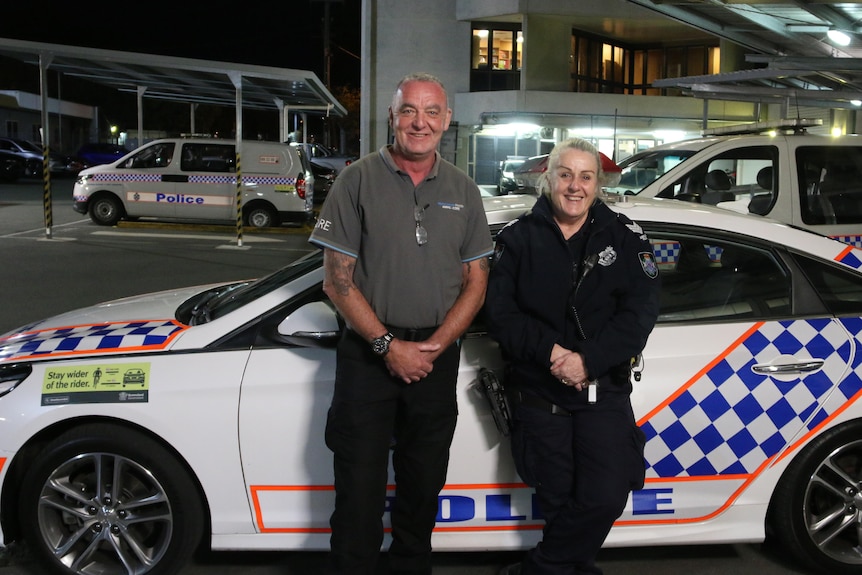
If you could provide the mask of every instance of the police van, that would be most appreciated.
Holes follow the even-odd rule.
[[[642,197],[670,198],[713,205],[739,212],[764,216],[862,247],[862,138],[853,135],[833,136],[808,134],[806,129],[821,126],[822,120],[791,119],[707,130],[702,138],[656,146],[620,162],[622,174],[618,185],[608,191],[623,194],[636,194]]]
[[[152,141],[112,163],[93,167],[80,172],[74,187],[74,210],[89,215],[95,223],[110,226],[125,218],[151,217],[188,220],[235,221],[237,214],[237,171],[235,142],[230,140],[195,138],[173,138]],[[253,227],[269,227],[288,222],[304,222],[313,218],[313,179],[307,159],[301,149],[287,144],[256,141],[243,141],[241,162],[242,212],[244,224]]]

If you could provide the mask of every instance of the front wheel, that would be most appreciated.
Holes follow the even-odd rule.
[[[23,169],[20,163],[11,159],[6,160],[0,160],[0,181],[7,182],[14,182],[21,177],[23,173]]]
[[[769,527],[782,546],[810,566],[831,574],[862,575],[862,425],[857,424],[832,430],[814,440],[787,469],[778,486],[770,506]]]
[[[170,575],[180,570],[198,545],[203,525],[203,510],[200,498],[187,470],[172,454],[151,438],[125,428],[106,424],[90,424],[60,435],[43,449],[24,477],[19,506],[23,535],[35,555],[53,572],[62,575]]]
[[[123,207],[119,199],[112,195],[108,194],[102,194],[90,200],[89,214],[93,222],[100,225],[111,226],[115,225],[121,218],[124,212]]]

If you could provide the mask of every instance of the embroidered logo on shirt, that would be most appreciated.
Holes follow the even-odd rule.
[[[464,208],[464,205],[455,203],[447,202],[438,202],[438,206],[439,206],[443,209],[451,210],[455,211],[459,211]]]
[[[610,266],[616,261],[617,255],[615,251],[612,246],[608,246],[599,253],[598,264],[604,266]]]
[[[651,279],[655,279],[659,274],[658,267],[653,253],[647,252],[642,252],[638,254],[640,262],[645,274]]]

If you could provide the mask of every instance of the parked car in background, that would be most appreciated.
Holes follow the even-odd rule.
[[[336,170],[310,162],[311,170],[314,176],[314,203],[319,204],[323,202],[328,194],[331,187],[336,178]]]
[[[15,155],[20,158],[23,163],[23,170],[17,177],[41,177],[44,152],[41,144],[17,138],[0,138],[0,150]],[[83,163],[74,156],[65,154],[52,149],[49,154],[49,166],[52,175],[61,176],[71,176],[76,174],[84,167]]]
[[[548,154],[536,156],[527,159],[514,171],[513,177],[517,186],[516,192],[536,195],[539,179],[547,169],[548,159]],[[619,176],[621,169],[612,159],[602,152],[599,152],[602,162],[602,169],[605,173],[607,182],[606,187],[611,187],[615,186],[619,180]]]
[[[16,155],[24,162],[24,171],[22,176],[41,176],[42,172],[43,155],[43,151],[41,147],[26,140],[16,138],[0,137],[0,150],[6,151]]]
[[[331,458],[323,431],[335,379],[335,349],[344,325],[323,289],[323,255],[316,251],[263,278],[140,295],[58,315],[0,335],[0,546],[23,540],[33,556],[59,575],[127,574],[164,575],[177,573],[201,543],[215,550],[328,550],[334,494]],[[763,218],[750,218],[710,206],[620,196],[610,207],[636,221],[652,243],[653,253],[641,258],[645,273],[661,272],[661,311],[642,356],[635,362],[632,401],[635,417],[645,436],[645,486],[633,492],[604,545],[608,547],[752,543],[771,538],[804,569],[817,568],[830,575],[862,572],[859,491],[862,478],[862,381],[858,350],[862,347],[862,250]],[[433,537],[435,551],[512,551],[535,546],[544,523],[532,489],[517,475],[501,414],[506,401],[496,394],[491,402],[482,392],[505,377],[504,360],[479,316],[463,336],[456,393],[459,415]]]
[[[75,155],[88,167],[96,165],[113,163],[113,162],[129,153],[129,150],[122,146],[110,143],[87,143],[80,147]]]
[[[70,177],[75,176],[86,166],[82,161],[75,156],[67,155],[52,150],[49,155],[49,163],[51,174],[55,176],[64,177]]]
[[[511,157],[500,162],[500,174],[497,187],[499,194],[503,195],[511,193],[516,191],[518,187],[514,177],[514,171],[522,165],[526,159],[525,157]]]
[[[14,182],[24,174],[25,168],[25,160],[19,155],[7,150],[0,149],[0,181],[7,182]]]
[[[295,142],[291,144],[297,146],[304,150],[311,163],[318,166],[333,169],[336,175],[343,169],[358,158],[358,156],[341,154],[334,150],[318,143],[305,143]]]

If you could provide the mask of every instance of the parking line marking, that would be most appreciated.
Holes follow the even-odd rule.
[[[210,235],[188,234],[158,233],[150,233],[118,231],[93,231],[90,235],[96,235],[126,237],[143,237],[192,239],[211,240],[223,242],[226,241],[235,241],[233,237]],[[243,239],[250,243],[254,242],[261,243],[283,243],[285,240],[271,238],[253,237]]]

